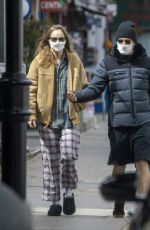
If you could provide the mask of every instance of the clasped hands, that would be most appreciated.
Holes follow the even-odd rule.
[[[69,91],[67,94],[67,99],[68,97],[69,101],[73,102],[77,102],[77,98],[75,93],[73,91]]]

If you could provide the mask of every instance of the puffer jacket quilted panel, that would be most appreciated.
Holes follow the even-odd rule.
[[[112,111],[110,111],[110,121],[113,127],[114,126],[135,126],[141,124],[146,121],[150,121],[150,97],[149,93],[150,89],[149,81],[150,77],[150,71],[146,69],[134,67],[132,65],[123,69],[119,69],[108,71],[108,84],[110,99],[110,107]]]
[[[150,121],[150,58],[146,55],[145,51],[141,45],[140,45],[135,56],[132,60],[124,59],[119,59],[114,51],[106,58],[104,60],[97,68],[94,76],[88,87],[81,91],[76,92],[78,102],[84,102],[90,100],[96,99],[104,90],[107,85],[109,93],[109,124],[114,127],[127,126],[137,126],[149,121]]]

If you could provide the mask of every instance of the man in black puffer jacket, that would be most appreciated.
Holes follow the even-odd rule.
[[[68,92],[68,96],[69,100],[75,103],[82,102],[86,102],[98,98],[107,86],[109,91],[109,111],[108,116],[110,145],[111,151],[108,161],[108,165],[123,166],[130,163],[135,163],[138,179],[136,196],[140,199],[144,199],[146,197],[150,184],[149,162],[150,160],[150,59],[146,54],[145,50],[141,44],[137,43],[136,33],[134,23],[129,21],[126,21],[121,23],[116,32],[116,43],[111,52],[97,68],[93,78],[88,87],[76,92]]]

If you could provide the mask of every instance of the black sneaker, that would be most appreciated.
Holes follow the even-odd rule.
[[[124,207],[125,202],[123,201],[115,201],[114,207],[113,214],[114,217],[121,218],[125,216]]]
[[[64,192],[63,197],[63,213],[67,215],[71,215],[75,213],[76,209],[75,205],[74,194],[73,194],[70,196],[66,196]]]
[[[51,205],[48,211],[48,216],[60,216],[62,211],[62,208],[60,204],[55,204]]]

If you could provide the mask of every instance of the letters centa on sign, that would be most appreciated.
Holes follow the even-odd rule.
[[[61,12],[62,10],[61,4],[59,0],[41,0],[40,3],[40,7],[41,11],[46,12]]]

